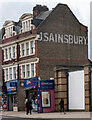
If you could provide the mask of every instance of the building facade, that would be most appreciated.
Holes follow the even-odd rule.
[[[57,67],[61,65],[64,66],[69,66],[72,68],[68,71],[78,70],[78,67],[82,66],[91,62],[88,59],[88,34],[87,27],[81,24],[72,12],[67,5],[62,4],[58,4],[54,9],[50,11],[47,7],[47,6],[36,5],[33,9],[33,15],[28,13],[29,14],[24,14],[20,17],[19,22],[10,21],[6,21],[3,26],[5,33],[3,36],[2,45],[2,59],[3,75],[3,79],[7,89],[7,100],[8,110],[25,110],[25,101],[27,98],[32,99],[34,111],[43,112],[48,112],[55,111],[54,89],[53,84],[54,86],[53,80],[49,80],[54,78],[54,67],[57,66]],[[43,98],[44,99],[46,100],[49,102],[44,102]],[[47,85],[48,87],[45,86]]]

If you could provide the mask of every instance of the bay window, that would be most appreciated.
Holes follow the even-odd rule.
[[[17,73],[16,69],[17,71],[16,67],[12,66],[10,67],[9,67],[5,69],[4,68],[5,74],[5,81],[11,80],[15,80],[17,77]]]
[[[22,71],[21,78],[30,78],[35,77],[36,73],[35,72],[35,63],[27,63],[21,66]]]
[[[25,42],[24,44],[24,42],[20,44],[21,49],[20,50],[21,57],[23,57],[35,54],[35,41],[29,41]]]

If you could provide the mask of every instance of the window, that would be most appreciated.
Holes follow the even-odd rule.
[[[13,78],[16,79],[16,67],[13,67]]]
[[[25,77],[25,65],[23,65],[22,68],[22,73],[24,79]]]
[[[6,70],[6,80],[8,80],[8,67]]]
[[[10,36],[12,36],[12,26],[10,29]]]
[[[5,80],[7,81],[8,80],[12,80],[17,78],[16,69],[16,67],[12,66],[13,67],[6,68],[5,71]]]
[[[28,21],[26,21],[26,30],[28,30]]]
[[[29,42],[27,42],[26,45],[26,55],[29,55]]]
[[[11,46],[9,49],[9,59],[11,59]]]
[[[8,30],[9,35],[8,33],[8,36],[10,36],[10,27]]]
[[[24,31],[25,33],[25,21],[23,24]]]
[[[26,55],[25,54],[24,48],[24,44],[21,45],[22,49],[22,56]]]
[[[34,64],[35,63],[31,64],[31,76],[34,77]]]
[[[9,75],[11,81],[12,79],[12,68],[9,68]]]
[[[30,68],[29,64],[26,66],[27,70],[27,77],[30,77]]]
[[[5,60],[9,59],[8,58],[8,49],[6,47],[5,52]]]
[[[29,28],[30,31],[30,20],[28,20]]]
[[[31,41],[31,54],[35,53],[34,52],[34,41]]]
[[[15,45],[13,48],[13,58],[15,58]]]

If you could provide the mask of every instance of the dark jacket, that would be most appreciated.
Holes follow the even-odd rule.
[[[32,102],[31,101],[27,101],[26,104],[27,109],[32,109]]]
[[[59,107],[64,107],[64,100],[62,99],[59,104],[61,106]]]

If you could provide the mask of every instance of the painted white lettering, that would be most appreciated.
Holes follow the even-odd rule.
[[[48,33],[44,33],[44,41],[48,41]]]
[[[83,37],[81,36],[79,36],[79,44],[83,44]]]
[[[54,38],[53,33],[50,33],[49,37],[49,41],[53,41],[54,43]]]
[[[42,32],[40,32],[40,37],[39,41],[42,41]]]
[[[75,36],[74,34],[74,44],[78,44],[78,36]]]
[[[58,43],[63,43],[63,35],[58,34]]]
[[[57,34],[55,34],[55,42],[59,42],[57,40]]]
[[[68,34],[64,35],[64,43],[68,43],[68,35],[66,35]]]
[[[44,32],[46,33],[40,32],[40,38],[37,40],[42,41],[51,41],[57,43],[61,43],[72,44],[76,44],[87,45],[88,44],[88,40],[87,36],[78,36],[74,35],[70,34],[72,35],[68,34],[62,34],[52,33]]]
[[[84,41],[84,45],[87,45],[87,40],[88,38],[84,36],[83,37]]]
[[[73,44],[73,35],[69,35],[69,44]]]

